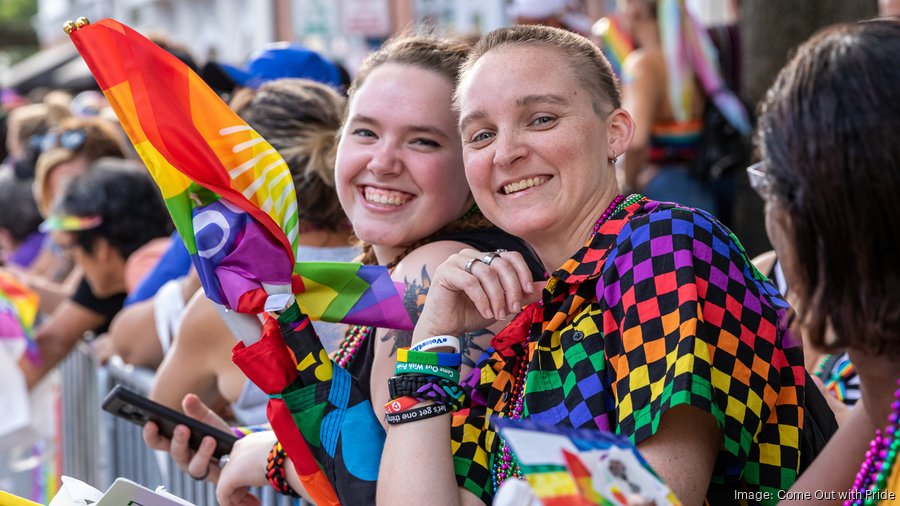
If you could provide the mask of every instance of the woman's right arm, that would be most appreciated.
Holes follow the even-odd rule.
[[[535,287],[525,262],[518,254],[506,253],[489,267],[478,261],[472,264],[471,273],[465,273],[465,265],[473,258],[482,259],[486,253],[470,250],[464,250],[451,256],[435,271],[424,310],[417,323],[412,338],[413,344],[437,335],[462,335],[477,329],[486,328],[509,315],[514,315],[525,305],[537,299],[539,292]],[[383,504],[407,504],[414,505],[426,503],[438,505],[482,504],[474,494],[457,486],[450,442],[450,416],[442,415],[433,418],[391,426],[388,431],[378,481],[377,502]],[[386,386],[373,384],[372,390]]]

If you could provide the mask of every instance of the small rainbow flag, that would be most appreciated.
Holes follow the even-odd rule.
[[[40,355],[33,334],[33,326],[37,315],[39,298],[37,294],[24,286],[8,274],[0,272],[0,341],[14,342],[13,353],[18,353],[21,345],[20,343],[24,343],[24,352],[27,359],[36,364],[40,362]]]
[[[245,314],[263,312],[267,298],[277,294],[284,298],[296,293],[299,304],[311,317],[327,321],[405,329],[413,328],[399,293],[384,267],[349,264],[295,262],[299,236],[296,196],[289,168],[274,148],[230,109],[194,72],[173,56],[127,26],[108,18],[93,24],[81,18],[66,29],[116,113],[133,145],[156,181],[177,228],[188,249],[207,296],[216,303]]]
[[[601,49],[611,64],[616,75],[621,78],[623,77],[623,66],[626,58],[634,49],[634,43],[631,37],[622,24],[621,20],[615,15],[600,18],[594,25],[592,29],[593,34],[601,40],[602,44]]]

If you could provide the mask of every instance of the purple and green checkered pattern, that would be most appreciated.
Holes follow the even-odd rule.
[[[788,342],[783,328],[788,306],[773,286],[752,266],[737,239],[724,227],[704,212],[642,199],[614,215],[583,248],[553,274],[540,303],[527,308],[497,337],[466,384],[471,389],[472,407],[453,418],[453,445],[458,482],[486,501],[491,499],[490,468],[500,446],[486,417],[506,413],[516,363],[527,359],[525,415],[536,422],[612,431],[638,444],[654,435],[665,412],[676,405],[690,405],[710,412],[724,436],[707,497],[711,505],[737,504],[734,490],[772,492],[789,488],[798,475],[806,377],[799,343]]]

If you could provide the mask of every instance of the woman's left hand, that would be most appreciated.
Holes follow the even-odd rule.
[[[533,283],[530,271],[521,254],[509,251],[481,252],[470,249],[465,249],[450,257],[438,267],[432,277],[427,302],[416,326],[416,337],[427,337],[431,335],[457,335],[488,327],[496,321],[505,319],[519,312],[523,306],[539,300],[541,283]]]
[[[221,469],[216,490],[216,497],[220,505],[227,506],[257,506],[261,501],[250,493],[249,487],[267,486],[266,471],[268,455],[276,441],[276,437],[273,431],[250,433],[236,442],[229,456],[228,461]]]

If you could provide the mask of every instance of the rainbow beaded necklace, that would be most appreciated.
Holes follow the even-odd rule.
[[[870,447],[859,471],[856,476],[851,492],[851,499],[844,501],[844,506],[872,506],[877,505],[885,495],[883,492],[888,480],[891,476],[900,446],[900,438],[897,437],[898,423],[900,419],[900,381],[899,379],[891,407],[892,411],[889,417],[888,424],[884,431],[878,430],[870,443]]]
[[[493,458],[491,476],[493,488],[495,494],[504,481],[510,478],[523,478],[524,474],[521,470],[519,463],[506,442],[497,434],[501,453]],[[514,368],[513,375],[515,379],[510,394],[511,401],[507,406],[505,416],[518,420],[522,418],[524,410],[525,386],[528,369],[528,358],[518,361]],[[604,222],[625,208],[643,198],[641,194],[633,194],[626,198],[624,195],[617,195],[592,227],[591,239],[595,236]]]

